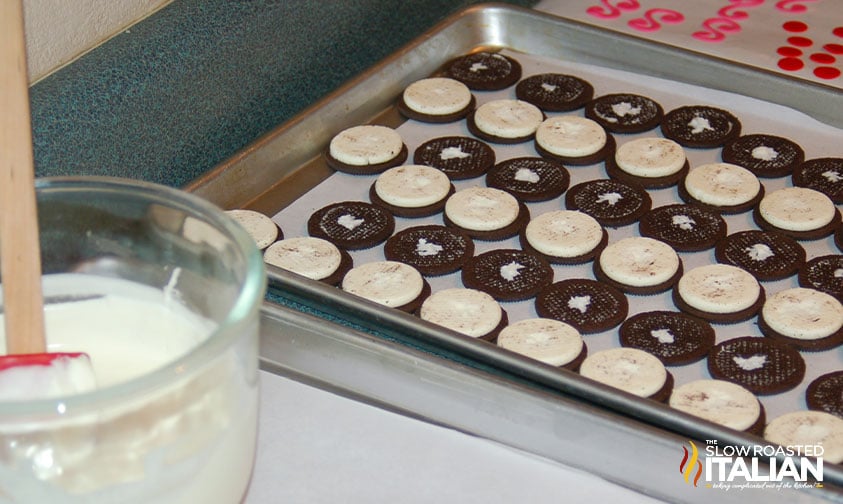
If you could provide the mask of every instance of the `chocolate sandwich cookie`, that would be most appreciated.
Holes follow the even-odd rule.
[[[678,185],[678,192],[683,201],[703,207],[722,214],[733,214],[747,211],[756,206],[763,196],[765,191],[763,186],[755,175],[747,169],[731,163],[710,163],[701,165],[689,171],[682,181]]]
[[[370,248],[386,240],[394,232],[395,220],[391,213],[383,208],[367,202],[355,201],[346,201],[331,204],[320,209],[313,213],[308,220],[307,227],[309,235],[327,240],[342,248],[352,250]]]
[[[709,353],[707,360],[709,372],[713,378],[720,379],[739,384],[755,394],[762,395],[776,394],[790,390],[799,385],[805,375],[806,367],[805,361],[796,349],[786,344],[762,337],[746,336],[724,341],[714,346]]]
[[[722,161],[744,167],[757,176],[766,178],[787,176],[793,172],[794,168],[804,161],[804,151],[799,145],[788,139],[779,136],[764,134],[752,134],[739,137],[725,144],[721,152]]]
[[[369,125],[362,125],[349,128],[340,132],[332,138],[325,154],[326,164],[335,170],[346,173],[367,175],[379,173],[387,169],[404,163],[408,156],[408,150],[401,136],[393,129],[385,126]]]
[[[825,464],[840,464],[843,460],[843,419],[831,414],[821,411],[801,410],[784,414],[773,419],[765,427],[763,437],[769,442],[785,447],[799,446],[806,447],[822,446],[821,459]]]
[[[552,284],[544,289],[538,294],[535,304],[537,314],[541,317],[556,319],[574,326],[582,333],[593,333],[605,331],[617,326],[626,318],[628,311],[628,300],[622,292],[607,284],[588,279],[567,279]]]
[[[637,396],[651,399],[660,402],[664,402],[668,400],[672,391],[674,382],[673,377],[666,369],[660,360],[647,352],[633,348],[613,348],[600,351],[590,355],[581,364],[579,372],[582,376]]]
[[[265,250],[263,257],[265,263],[300,275],[332,285],[337,285],[353,266],[353,260],[348,252],[337,247],[329,241],[312,237],[294,237],[276,241]]]
[[[758,317],[758,325],[762,333],[769,338],[783,342],[803,351],[822,351],[837,347],[843,342],[843,304],[833,296],[810,288],[797,287],[780,291],[768,297]]]
[[[843,371],[834,371],[818,377],[809,384],[806,390],[805,397],[808,408],[833,414],[839,417],[843,417]]]
[[[283,238],[283,234],[279,226],[268,216],[262,213],[256,211],[244,209],[234,209],[224,212],[230,217],[238,223],[251,236],[259,250],[264,250],[277,240]]]
[[[388,239],[384,247],[384,254],[387,260],[397,261],[411,265],[424,275],[429,276],[435,276],[447,274],[459,270],[468,258],[472,257],[474,253],[474,243],[468,235],[454,228],[436,225],[426,225],[403,229]]]
[[[615,150],[615,140],[596,122],[587,118],[571,115],[560,115],[545,119],[538,127],[535,132],[535,149],[542,157],[573,165],[586,165],[600,162],[614,154]]]
[[[833,234],[833,242],[838,250],[843,251],[843,227],[838,227]]]
[[[704,105],[692,105],[679,107],[666,113],[661,122],[661,131],[664,136],[686,147],[699,148],[713,148],[720,147],[738,137],[741,131],[741,124],[738,118],[726,110]]]
[[[756,230],[748,230],[732,234],[717,243],[715,247],[715,257],[718,262],[737,266],[747,271],[761,281],[770,281],[783,279],[796,273],[805,264],[806,256],[806,251],[796,240],[780,233]]]
[[[578,264],[592,260],[606,245],[608,241],[608,234],[594,218],[583,212],[572,210],[559,210],[544,213],[531,220],[520,235],[520,245],[525,250],[540,255],[553,264]]]
[[[444,70],[445,76],[463,82],[471,89],[478,90],[497,90],[506,88],[514,84],[521,78],[522,70],[520,63],[513,58],[497,53],[482,51],[455,58],[446,64]]]
[[[798,240],[814,240],[829,236],[840,226],[841,220],[840,212],[828,196],[816,190],[800,187],[787,187],[766,194],[753,211],[754,222],[762,229],[770,231],[777,231]]]
[[[470,337],[495,342],[499,333],[508,323],[508,314],[494,298],[485,292],[473,289],[463,288],[451,288],[435,292],[425,300],[418,312],[421,319],[438,325]]]
[[[579,331],[571,325],[556,320],[543,318],[531,318],[518,321],[505,327],[498,336],[497,341],[498,346],[553,366],[563,367],[573,371],[577,370],[587,354],[587,347]]]
[[[689,172],[689,162],[681,145],[670,139],[655,137],[645,137],[628,141],[620,145],[613,156],[607,156],[605,165],[607,174],[612,178],[627,182],[640,184],[646,188],[659,188],[668,187],[676,184]]]
[[[843,301],[843,255],[835,254],[820,256],[811,259],[799,270],[798,277],[799,285],[803,287],[812,288],[831,295],[835,297],[839,300]]]
[[[723,380],[702,379],[686,383],[675,388],[669,400],[670,407],[699,418],[739,431],[744,431],[760,436],[763,432],[766,420],[766,413],[764,407],[754,394],[741,385]]]
[[[505,239],[516,235],[525,227],[531,218],[527,206],[508,193],[497,189],[485,187],[470,187],[456,192],[446,200],[444,219],[445,224],[459,229],[471,237],[478,240],[496,241]]]
[[[592,99],[594,91],[593,86],[585,80],[576,76],[554,73],[545,73],[531,76],[522,80],[516,85],[515,92],[518,99],[529,102],[543,110],[557,112],[574,110],[580,108]]]
[[[520,157],[500,162],[487,172],[485,180],[487,186],[503,190],[510,193],[521,201],[530,202],[549,200],[558,197],[568,188],[570,181],[570,176],[567,170],[561,163],[537,157]]]
[[[418,271],[411,266],[403,263],[391,261],[376,261],[357,266],[348,271],[341,282],[341,287],[344,291],[385,306],[408,312],[415,312],[431,292],[431,287]]]
[[[535,296],[545,287],[553,282],[553,269],[547,261],[538,255],[520,250],[510,249],[499,249],[483,253],[467,260],[462,269],[461,276],[464,287],[485,291],[499,301],[517,301],[527,299]]]
[[[727,235],[727,225],[722,216],[715,212],[695,205],[675,204],[654,208],[640,219],[639,230],[642,236],[650,237],[666,243],[678,251],[685,252],[691,252],[705,250],[711,248]]]
[[[508,99],[500,99],[484,103],[468,115],[466,123],[469,131],[476,137],[489,142],[503,144],[513,144],[525,142],[533,138],[539,125],[544,121],[545,117],[542,111],[537,107],[525,101]]]
[[[645,96],[627,93],[605,95],[597,98],[585,105],[585,116],[597,122],[610,132],[619,133],[639,133],[653,129],[661,122],[663,115],[663,109],[659,103]]]
[[[408,86],[400,96],[396,105],[399,112],[407,118],[430,123],[444,123],[456,121],[464,118],[474,108],[476,100],[466,85],[456,80],[442,77],[434,77],[417,81]]]
[[[677,282],[683,271],[682,263],[676,252],[667,244],[655,239],[644,237],[629,237],[611,243],[603,249],[593,264],[594,273],[596,278],[626,293],[642,295],[654,294],[668,290]]]
[[[680,312],[666,311],[651,311],[637,314],[624,321],[619,330],[620,342],[622,346],[636,348],[643,350],[659,358],[666,365],[676,366],[689,364],[703,359],[708,353],[715,343],[715,331],[709,323],[701,319]]]
[[[765,301],[765,292],[754,276],[739,267],[722,264],[707,264],[687,270],[679,280],[673,290],[673,300],[675,305],[684,312],[715,323],[729,324],[745,321],[755,316]]]
[[[653,202],[646,190],[638,184],[608,179],[599,179],[581,183],[569,188],[565,196],[565,204],[567,209],[581,211],[595,218],[600,224],[610,227],[621,227],[635,222],[651,208]]]
[[[794,169],[792,176],[793,184],[800,187],[805,187],[819,191],[829,197],[835,204],[839,204],[843,203],[843,158],[836,158],[829,157],[808,160],[802,163]]]
[[[485,173],[495,165],[495,151],[487,144],[481,141],[470,137],[456,136],[433,138],[420,145],[414,152],[413,163],[435,167],[442,171],[452,180],[459,180],[477,177]]]
[[[379,175],[370,188],[369,196],[372,203],[385,208],[398,217],[415,218],[429,216],[442,211],[447,197],[454,193],[455,189],[446,174],[435,168],[423,165],[405,165],[389,169]]]

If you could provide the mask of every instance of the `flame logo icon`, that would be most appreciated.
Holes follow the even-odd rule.
[[[691,483],[691,476],[696,470],[696,473],[693,477],[693,485],[696,487],[702,474],[702,465],[699,459],[699,454],[696,446],[693,441],[689,441],[692,450],[689,452],[688,448],[684,447],[683,448],[684,455],[679,466],[680,472],[683,476],[686,483]]]

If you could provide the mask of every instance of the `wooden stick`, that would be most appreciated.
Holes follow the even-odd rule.
[[[42,353],[46,351],[43,312],[43,301],[37,214],[34,186],[34,161],[31,126],[22,0],[1,0],[0,5],[0,214],[0,272],[2,279],[7,348],[8,354],[31,353]]]

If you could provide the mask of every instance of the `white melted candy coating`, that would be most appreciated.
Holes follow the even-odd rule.
[[[742,357],[736,355],[732,357],[733,362],[740,368],[745,371],[753,371],[761,369],[767,364],[767,356],[759,354],[748,357]]]
[[[507,192],[493,188],[483,187],[471,187],[456,192],[448,198],[445,207],[445,213],[454,224],[463,228],[478,231],[490,231],[503,228],[514,222],[518,216],[520,208],[517,200]]]
[[[343,278],[341,286],[343,290],[350,293],[389,307],[400,307],[413,301],[421,294],[424,287],[423,278],[419,272],[411,266],[396,261],[375,261],[377,262],[366,263],[351,269]]]
[[[778,292],[767,298],[762,309],[762,315],[764,320],[770,328],[781,335],[802,340],[817,340],[831,335],[843,328],[843,305],[833,296],[813,289],[805,288],[790,288]]]
[[[757,177],[750,171],[740,166],[728,163],[709,163],[697,167],[691,170],[685,179],[685,188],[690,196],[703,203],[715,206],[734,206],[747,203],[757,196],[761,189],[761,185]]]
[[[706,131],[713,131],[714,128],[710,125],[709,121],[705,118],[700,116],[696,116],[688,122],[688,126],[690,129],[692,134],[698,134],[702,133]]]
[[[247,232],[254,240],[258,248],[262,250],[266,248],[278,238],[279,233],[279,229],[272,219],[264,214],[256,211],[243,209],[226,210],[226,214],[232,218],[247,231]]]
[[[375,192],[384,202],[398,207],[409,208],[417,208],[432,205],[445,199],[451,187],[450,180],[444,172],[432,167],[421,165],[405,165],[389,169],[379,175],[375,182]]]
[[[775,254],[769,246],[762,243],[758,243],[744,249],[744,252],[754,261],[763,261],[767,259],[775,256]]]
[[[641,350],[621,347],[599,351],[587,357],[580,367],[580,374],[585,377],[641,397],[649,397],[660,391],[665,384],[667,377],[667,371],[659,359],[648,353]]]
[[[434,256],[439,254],[444,248],[440,245],[436,243],[431,242],[424,238],[419,238],[416,247],[416,252],[419,256],[424,257]]]
[[[759,204],[758,210],[765,221],[776,227],[791,231],[809,231],[818,229],[832,222],[836,214],[836,207],[829,197],[822,193],[812,189],[800,187],[788,187],[771,192],[764,197]]]
[[[767,146],[761,146],[753,148],[751,152],[751,156],[755,159],[763,161],[770,161],[775,160],[778,156],[778,152],[774,148]]]
[[[498,302],[490,295],[478,290],[462,288],[452,288],[437,291],[425,300],[420,310],[420,317],[427,321],[475,338],[485,336],[491,332],[501,323],[503,312]]]
[[[597,153],[606,145],[607,135],[604,129],[597,123],[590,119],[577,116],[564,115],[551,117],[543,121],[536,130],[536,143],[551,154],[564,157],[583,157]]]
[[[599,223],[592,217],[582,212],[569,210],[559,210],[544,213],[532,219],[528,224],[525,231],[525,236],[529,244],[537,251],[543,254],[554,257],[576,257],[581,256],[593,250],[600,244],[603,236],[603,230]]]
[[[499,273],[502,278],[510,282],[516,279],[520,274],[520,272],[525,266],[517,262],[513,261],[500,267]]]
[[[393,129],[388,127],[375,125],[362,125],[345,129],[331,139],[329,146],[330,155],[335,159],[348,165],[361,166],[384,163],[394,159],[401,151],[404,145],[402,137]]]
[[[575,296],[569,299],[567,304],[568,308],[577,310],[581,313],[587,312],[591,304],[591,296],[587,295],[581,296]]]
[[[683,384],[676,388],[671,395],[669,402],[671,407],[697,417],[740,431],[750,428],[757,422],[761,412],[761,405],[755,395],[745,388],[737,384],[721,380],[702,379]]]
[[[843,419],[829,413],[818,411],[795,411],[777,417],[768,423],[764,431],[764,438],[768,441],[783,446],[814,446],[821,445],[823,450],[822,456],[825,463],[837,464],[843,462]]]
[[[686,272],[678,282],[677,287],[680,297],[690,306],[705,312],[722,314],[739,312],[750,307],[758,300],[761,290],[757,280],[749,273],[742,269],[734,266],[722,264],[710,264],[694,268]]]
[[[471,154],[463,151],[460,146],[453,146],[442,149],[439,155],[439,158],[444,161],[454,159],[463,159],[467,158],[471,156]]]
[[[509,325],[500,332],[497,341],[497,345],[508,350],[527,356],[553,366],[561,366],[569,363],[579,356],[584,346],[583,340],[578,330],[566,323],[552,319],[539,318],[521,320]]]
[[[680,265],[678,254],[668,245],[655,239],[643,237],[630,237],[611,243],[604,249],[599,258],[600,267],[608,277],[622,284],[637,287],[642,287],[658,285],[668,281],[676,274]]]
[[[669,139],[656,137],[646,137],[628,141],[619,146],[615,155],[615,162],[620,169],[629,174],[640,177],[653,178],[672,175],[680,171],[686,163],[685,153],[681,145]]]
[[[333,244],[323,239],[312,237],[294,237],[275,242],[264,253],[264,261],[268,264],[296,273],[315,280],[321,280],[330,276],[338,270],[342,259],[339,249]]]
[[[409,108],[421,114],[434,115],[446,115],[456,113],[468,107],[472,96],[468,87],[463,83],[453,79],[441,77],[434,77],[419,80],[408,86],[403,93],[403,100]]]
[[[515,180],[524,182],[533,183],[537,183],[541,180],[538,174],[534,171],[527,168],[519,168],[516,172],[514,176]]]
[[[534,134],[544,118],[540,109],[525,101],[509,99],[502,99],[488,102],[477,108],[474,114],[474,122],[478,129],[489,135],[504,138],[518,138],[527,137]]]

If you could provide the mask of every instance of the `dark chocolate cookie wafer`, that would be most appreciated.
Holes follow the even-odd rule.
[[[727,225],[724,219],[717,213],[694,205],[674,204],[656,208],[647,213],[641,218],[639,228],[641,235],[662,241],[670,245],[678,251],[687,252],[704,250],[713,247],[718,241],[726,236]]]
[[[495,188],[508,192],[520,200],[528,202],[543,201],[558,197],[567,189],[570,182],[570,176],[566,168],[560,163],[537,157],[521,157],[500,162],[486,173],[486,185]]]
[[[314,212],[308,220],[308,233],[312,236],[326,239],[341,248],[353,250],[369,248],[386,240],[394,232],[395,220],[391,213],[385,209],[367,202],[355,201],[345,201],[331,204]]]
[[[469,259],[463,266],[461,276],[464,286],[486,292],[499,301],[518,301],[533,297],[553,282],[553,269],[547,261],[538,255],[515,249],[499,249],[484,253]]]
[[[823,375],[812,381],[807,387],[805,396],[807,405],[809,409],[823,411],[843,418],[843,371],[835,371]]]
[[[663,109],[660,104],[650,98],[641,95],[624,93],[605,95],[597,98],[585,105],[585,116],[597,122],[609,131],[616,133],[637,133],[647,131],[658,126],[663,116]]]
[[[800,286],[808,288],[812,288],[831,295],[843,302],[843,255],[832,254],[816,257],[810,260],[799,270],[798,277],[798,281]]]
[[[779,136],[764,134],[752,134],[739,137],[723,146],[721,156],[723,161],[744,167],[759,177],[779,177],[789,175],[804,159],[804,151],[799,145],[788,139]]]
[[[762,337],[737,337],[720,343],[712,348],[708,356],[708,369],[713,378],[727,380],[743,386],[757,395],[768,395],[780,393],[794,388],[799,385],[805,375],[806,365],[804,360],[796,349],[788,345]]]
[[[403,229],[388,239],[384,247],[384,252],[386,259],[405,263],[415,267],[422,274],[428,276],[437,276],[457,271],[474,253],[474,243],[466,234],[454,228],[437,225],[426,225]]]
[[[792,175],[794,185],[813,189],[821,192],[827,195],[835,204],[839,204],[843,203],[843,158],[835,158],[829,157],[813,159],[804,162],[795,168]]]
[[[665,114],[661,122],[661,130],[664,136],[686,147],[701,148],[714,148],[719,147],[740,136],[741,124],[737,117],[725,110],[705,105],[692,105],[679,107]]]
[[[629,308],[627,298],[621,291],[607,284],[588,279],[567,279],[552,284],[541,291],[536,298],[535,307],[539,316],[563,321],[575,327],[582,333],[592,333],[601,332],[617,326],[626,318]]]
[[[554,73],[545,73],[531,76],[521,80],[517,85],[515,91],[517,99],[529,102],[545,111],[570,111],[580,108],[592,99],[594,91],[593,86],[588,82],[576,76]]]
[[[683,365],[698,361],[706,356],[715,343],[715,331],[709,323],[703,320],[680,312],[665,311],[642,312],[626,320],[619,329],[619,334],[621,345],[646,351],[655,356],[667,365]]]
[[[435,167],[446,173],[451,180],[458,180],[472,178],[482,175],[495,165],[495,151],[487,144],[471,137],[455,136],[430,139],[414,150],[413,163]]]
[[[470,88],[476,90],[497,90],[506,88],[514,84],[521,78],[522,70],[520,63],[514,59],[501,54],[481,51],[456,58],[447,63],[444,70],[445,76],[461,81]]]
[[[761,281],[769,281],[782,279],[793,275],[805,264],[806,256],[806,251],[796,240],[780,233],[755,230],[748,230],[732,234],[717,243],[715,247],[715,257],[718,262],[737,266],[747,271]]]
[[[646,190],[641,186],[616,180],[606,179],[599,179],[581,183],[572,187],[567,191],[565,201],[566,208],[570,210],[578,210],[590,215],[603,225],[610,227],[618,227],[630,224],[636,221],[652,207],[652,201]]]

